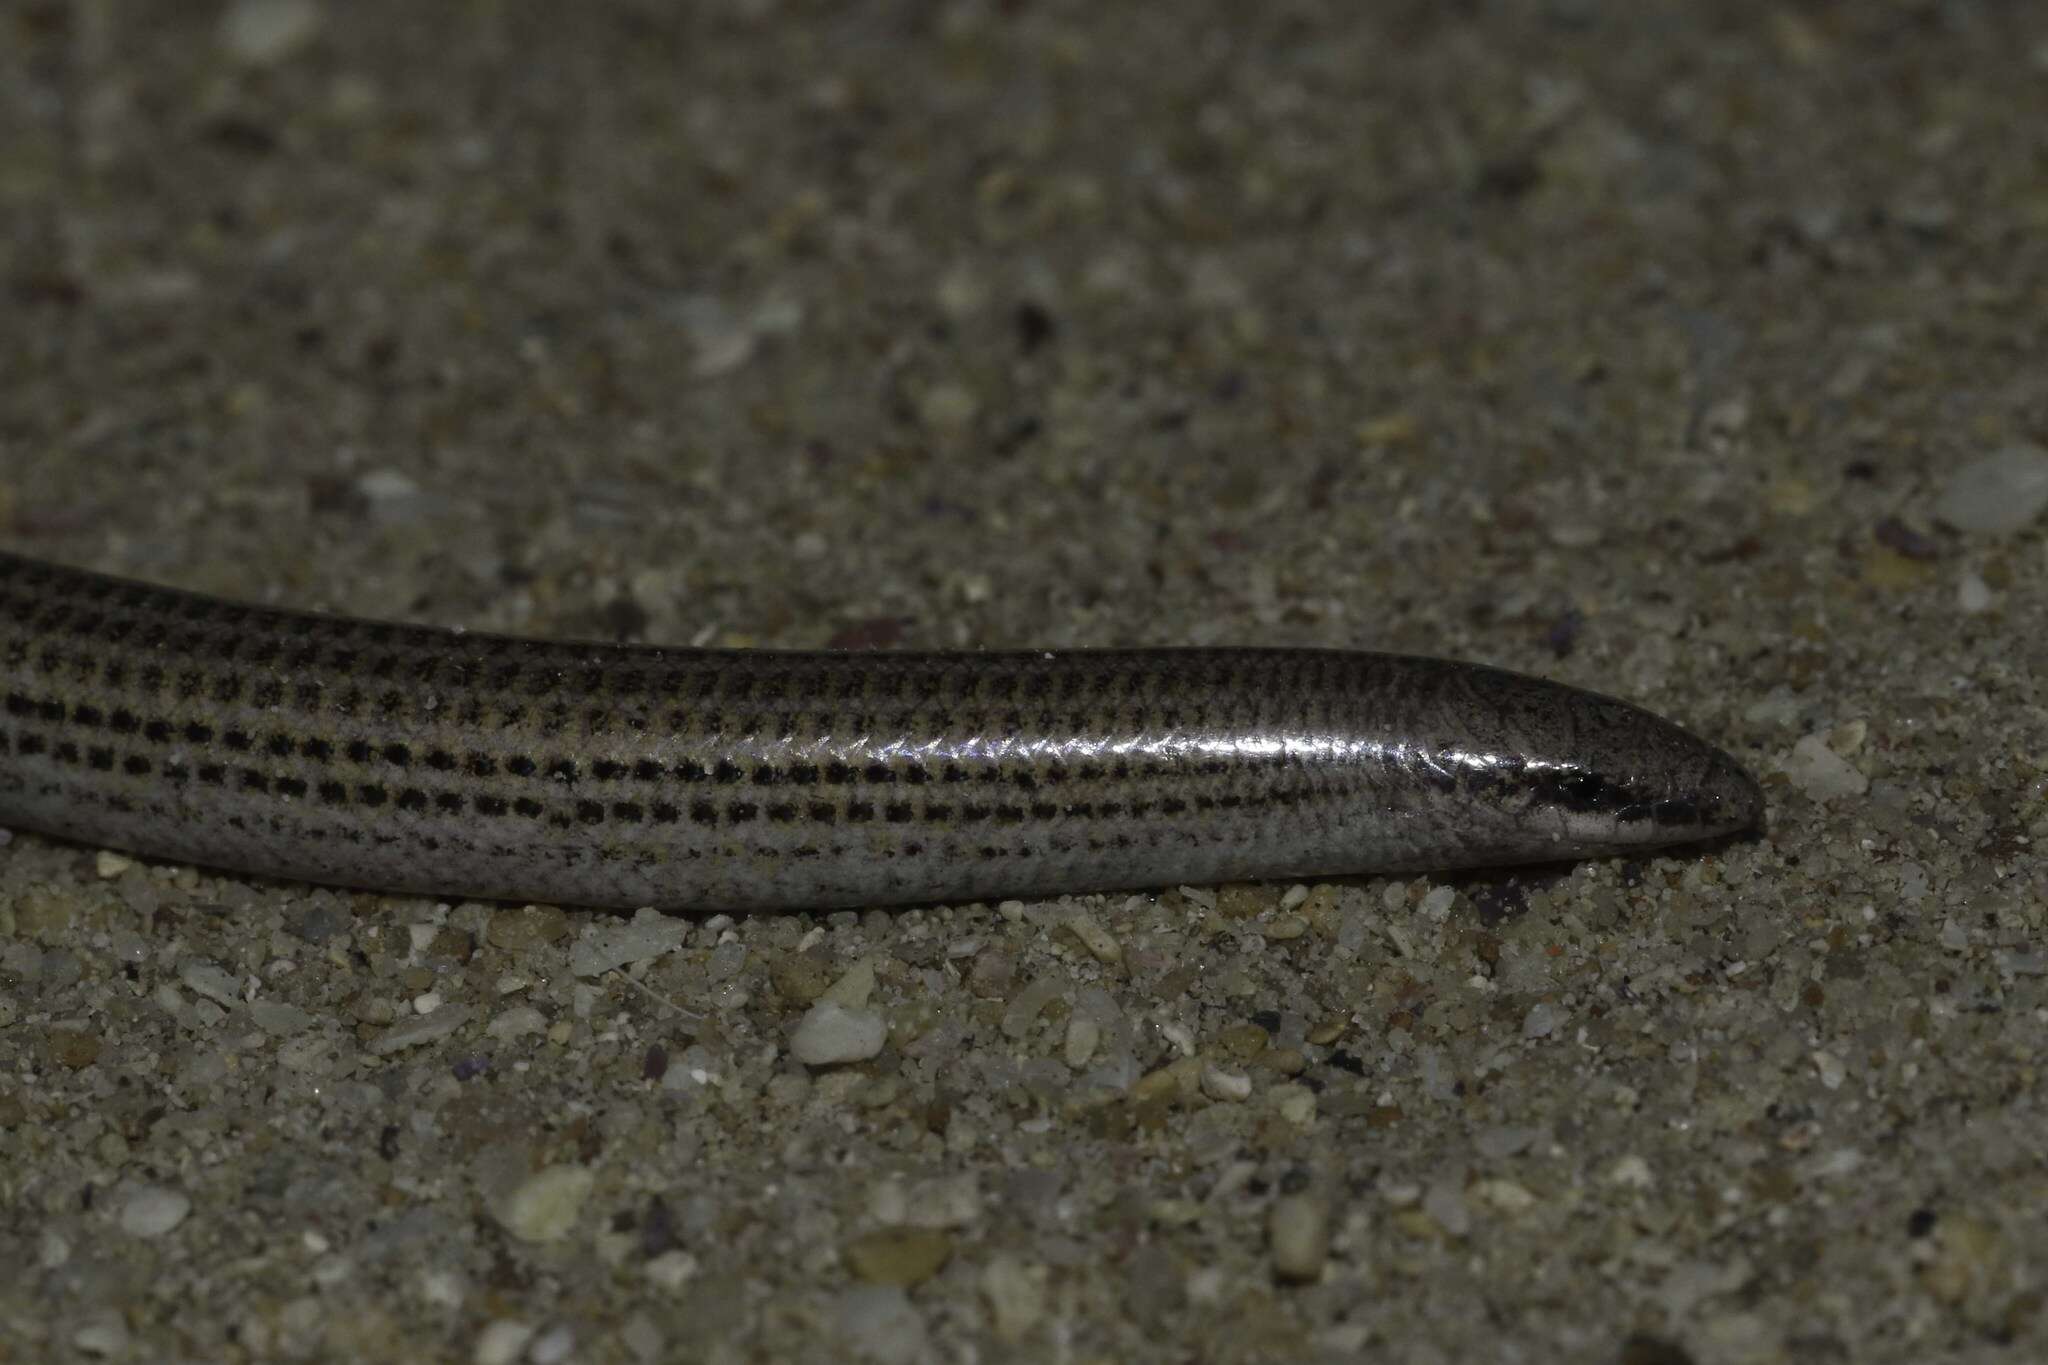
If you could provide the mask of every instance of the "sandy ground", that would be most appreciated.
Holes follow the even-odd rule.
[[[1769,776],[1769,833],[1722,849],[1489,879],[1381,878],[879,913],[648,920],[262,884],[18,834],[0,850],[0,1321],[0,1360],[1764,1362],[2038,1358],[2048,1347],[2045,1139],[2048,555],[2029,444],[2048,437],[2048,15],[2021,3],[1623,3],[1093,4],[162,4],[25,0],[0,8],[0,546],[253,599],[519,632],[772,646],[1316,642],[1474,657],[1622,694],[1687,722]],[[820,999],[881,1016],[887,1044],[864,1062],[809,1068],[789,1044]]]

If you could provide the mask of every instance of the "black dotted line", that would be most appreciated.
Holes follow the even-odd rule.
[[[742,825],[764,819],[773,823],[950,825],[1043,823],[1064,820],[1139,821],[1185,814],[1292,806],[1323,793],[1313,786],[1276,787],[1253,795],[1230,793],[1098,801],[850,800],[842,807],[824,800],[777,800],[603,801],[586,795],[561,808],[525,796],[514,798],[329,778],[310,783],[299,776],[270,773],[258,766],[217,761],[153,760],[145,754],[51,736],[25,725],[11,732],[0,728],[0,755],[46,756],[58,763],[142,779],[156,774],[173,786],[189,782],[329,805],[460,816],[467,810],[489,817],[547,818],[558,824],[579,823]],[[164,743],[213,741],[213,728],[194,721],[180,728],[160,719],[129,724],[119,709],[104,716],[108,729]],[[3,704],[8,717],[60,723],[67,717],[63,704],[10,693]],[[228,749],[248,753],[255,747],[247,735],[232,730],[219,738]],[[402,745],[383,745],[383,759],[404,768],[412,761]],[[346,747],[355,761],[369,762],[379,750],[360,740]],[[573,782],[576,766],[565,759],[552,766],[551,777]],[[100,717],[96,708],[82,704],[69,717],[81,724]],[[324,741],[301,741],[297,751],[331,752]],[[268,750],[281,758],[290,748],[281,744]]]
[[[1242,697],[1263,711],[1277,693],[1349,692],[1366,685],[1371,673],[1321,651],[1270,652],[1244,658],[1194,655],[1157,661],[1039,668],[1026,664],[991,670],[976,662],[950,660],[806,679],[783,672],[751,673],[743,662],[708,668],[686,654],[647,649],[590,663],[593,647],[489,635],[451,636],[437,629],[271,610],[12,559],[9,577],[19,577],[22,594],[0,593],[0,616],[20,622],[37,635],[130,645],[140,653],[184,655],[191,662],[303,673],[317,669],[350,676],[348,690],[358,698],[384,684],[437,685],[546,699],[557,695],[637,697],[691,695],[706,703],[777,705],[802,701],[961,703],[994,706],[1034,704],[1042,724],[1056,706],[1119,704],[1173,727],[1185,722],[1189,697],[1202,691]],[[138,682],[152,693],[174,683],[186,694],[238,699],[246,685],[238,676],[146,666]],[[306,681],[295,689],[301,706],[318,707],[328,686]],[[373,700],[387,710],[403,706],[403,695],[387,690]],[[65,657],[45,647],[47,666],[62,670]],[[283,683],[269,683],[269,698],[282,699]],[[786,713],[777,720],[788,730],[797,723]],[[90,669],[91,659],[74,659],[71,665]]]
[[[275,712],[290,703],[309,716],[368,717],[390,724],[411,719],[412,699],[433,682],[431,659],[421,663],[404,687],[333,683],[304,678],[291,685],[267,673],[213,672],[195,663],[169,666],[157,659],[170,637],[159,623],[134,645],[149,658],[141,663],[119,655],[101,660],[89,654],[67,656],[48,644],[36,652],[22,639],[0,641],[0,664],[16,671],[32,669],[139,695],[143,699],[194,700]],[[446,704],[438,718],[471,728],[536,729],[545,738],[578,729],[593,737],[648,730],[646,716],[558,704],[539,710],[485,703],[472,695]],[[875,733],[889,728],[889,722],[874,711],[737,715],[714,709],[693,714],[671,709],[664,718],[666,734],[714,736],[724,731],[755,734],[772,721],[778,739],[792,739],[810,726],[818,734]],[[1026,733],[1086,733],[1104,724],[1100,716],[1012,710],[976,722],[992,737],[1014,739]],[[1152,728],[1179,729],[1188,719],[1178,707],[1138,708],[1112,718],[1111,727],[1129,732]],[[317,661],[308,653],[278,660],[271,641],[244,662],[264,668],[283,666],[302,674]],[[1130,765],[1083,763],[1077,774],[1083,780],[1126,779]],[[1260,765],[1257,758],[1207,760],[1192,769],[1204,776]],[[235,657],[238,640],[207,641],[206,658],[215,664]],[[954,717],[943,713],[918,717],[918,729],[941,734],[954,728]],[[871,763],[864,774],[869,781],[896,781],[899,769]],[[931,781],[932,773],[915,762],[900,767],[902,781]],[[1146,777],[1180,776],[1189,770],[1158,762]],[[379,666],[364,682],[389,682],[397,669]],[[509,679],[497,676],[487,684],[498,694],[509,693]],[[842,764],[824,774],[827,781],[849,780]],[[1066,773],[1057,765],[1045,773],[1045,780],[1058,782]],[[792,768],[787,780],[810,781],[803,768]],[[966,780],[956,766],[944,780]],[[992,780],[986,768],[975,776]]]
[[[668,766],[644,757],[629,765],[613,758],[592,761],[589,776],[598,781],[619,781],[628,775],[645,784],[669,779],[695,784],[813,787],[850,785],[1009,784],[1027,793],[1070,783],[1137,782],[1193,776],[1217,778],[1256,768],[1276,771],[1299,765],[1300,759],[1282,754],[1231,761],[1217,758],[1182,764],[1160,759],[1089,760],[1044,766],[944,763],[936,768],[921,761],[846,763],[740,764],[728,758],[710,766],[689,758]],[[260,736],[240,727],[219,728],[200,720],[177,722],[159,715],[144,717],[127,707],[72,703],[13,689],[4,698],[5,713],[54,725],[68,723],[167,744],[180,740],[199,745],[218,744],[239,754],[260,750],[278,759],[296,755],[323,766],[343,760],[358,766],[388,765],[405,771],[417,764],[442,773],[462,771],[479,778],[495,777],[499,772],[573,785],[583,776],[576,759],[515,754],[501,758],[479,752],[459,754],[438,747],[419,752],[402,741],[341,740],[277,730]]]

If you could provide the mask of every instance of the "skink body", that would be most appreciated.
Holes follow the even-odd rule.
[[[1733,758],[1681,728],[1623,701],[1488,667],[1409,656],[1303,649],[1177,649],[980,653],[718,651],[539,641],[257,607],[0,554],[0,825],[248,873],[382,890],[607,906],[749,909],[859,906],[1580,858],[1710,838],[1757,822],[1761,792]]]

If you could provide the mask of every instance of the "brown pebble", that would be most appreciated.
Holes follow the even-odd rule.
[[[1306,1059],[1300,1051],[1291,1049],[1271,1049],[1251,1059],[1252,1065],[1272,1070],[1284,1075],[1298,1075],[1306,1069]]]
[[[557,906],[529,905],[492,915],[487,932],[488,941],[494,946],[508,952],[518,952],[557,941],[567,936],[569,929],[567,915]]]
[[[474,936],[464,930],[444,925],[436,934],[426,952],[427,957],[457,963],[467,963],[474,954],[476,946]]]
[[[953,1239],[942,1230],[906,1227],[880,1229],[853,1239],[842,1248],[842,1255],[855,1278],[873,1284],[912,1287],[929,1279],[942,1268],[951,1255]]]
[[[75,901],[40,888],[34,888],[18,896],[15,906],[15,932],[21,938],[46,943],[56,942],[66,934],[70,927],[76,906]]]
[[[988,948],[975,955],[968,977],[969,988],[978,998],[991,999],[1008,995],[1016,973],[1016,960],[1013,954],[998,948]]]
[[[81,1030],[62,1028],[52,1028],[45,1034],[45,1042],[49,1057],[56,1063],[75,1071],[91,1065],[98,1061],[102,1043],[98,1036]]]
[[[1244,1023],[1223,1030],[1216,1038],[1210,1050],[1213,1056],[1224,1061],[1243,1062],[1257,1056],[1266,1050],[1269,1037],[1265,1030],[1255,1023]]]
[[[1254,918],[1272,908],[1277,900],[1278,894],[1269,884],[1255,883],[1230,883],[1217,888],[1216,907],[1218,915],[1225,920],[1246,920]]]
[[[2004,1282],[2010,1258],[2003,1233],[1988,1220],[1966,1214],[1948,1214],[1941,1217],[1933,1230],[1934,1255],[1920,1270],[1920,1283],[1935,1300],[1953,1307],[1972,1307],[1971,1300],[1991,1297]]]
[[[786,1002],[806,1008],[817,1001],[837,978],[837,973],[827,954],[814,948],[804,952],[782,954],[774,958],[769,967],[770,980],[776,991]]]
[[[10,1130],[18,1127],[27,1120],[28,1114],[27,1109],[18,1096],[10,1092],[0,1093],[0,1130]]]

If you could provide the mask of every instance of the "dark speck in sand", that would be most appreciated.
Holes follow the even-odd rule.
[[[1895,517],[1887,517],[1877,524],[1874,534],[1879,543],[1909,559],[1925,561],[1940,558],[1940,547],[1928,536],[1911,528]]]

